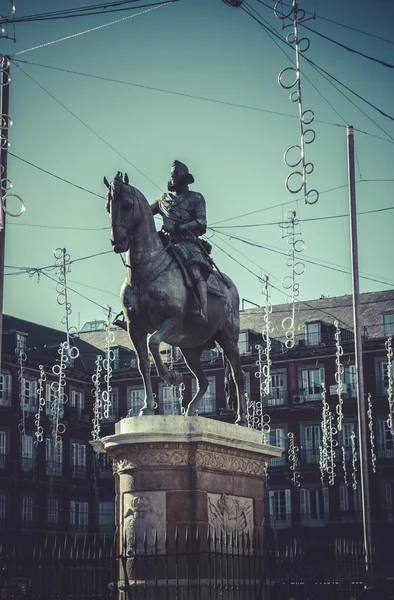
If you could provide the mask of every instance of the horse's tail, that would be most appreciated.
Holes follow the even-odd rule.
[[[235,382],[233,376],[232,370],[228,358],[224,355],[224,389],[226,401],[229,408],[235,410],[237,409],[238,402],[237,393]]]

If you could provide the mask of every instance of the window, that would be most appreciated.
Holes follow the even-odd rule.
[[[127,402],[128,416],[138,416],[141,409],[144,403],[145,392],[143,388],[128,387],[127,392]]]
[[[71,529],[78,530],[87,530],[88,524],[88,502],[82,501],[84,502],[76,501],[70,501],[70,523]]]
[[[10,374],[0,374],[0,406],[11,406],[11,397],[12,383],[12,379]]]
[[[102,502],[99,502],[99,531],[113,531],[115,525],[114,502],[112,501],[106,501]]]
[[[33,441],[33,436],[31,435],[21,434],[21,467],[22,471],[27,472],[32,471],[34,466]]]
[[[384,512],[387,522],[394,522],[394,482],[385,482],[383,485],[383,492]]]
[[[118,404],[119,392],[118,388],[114,388],[110,393],[110,403],[108,411],[108,417],[104,417],[104,412],[103,410],[103,415],[102,422],[113,422],[117,420],[118,416]]]
[[[57,525],[58,523],[59,517],[58,500],[53,498],[49,498],[48,500],[48,504],[47,521],[48,525]]]
[[[240,331],[238,341],[238,346],[239,352],[241,355],[249,353],[250,348],[249,343],[249,331],[247,330],[245,331]]]
[[[312,323],[306,323],[306,343],[308,346],[319,345],[321,342],[321,322],[314,322]]]
[[[70,406],[74,409],[78,416],[79,417],[81,417],[84,409],[84,396],[83,392],[79,390],[71,389],[70,394]]]
[[[96,464],[98,466],[100,477],[104,477],[108,476],[111,477],[113,473],[112,463],[112,459],[108,454],[104,452],[96,453]]]
[[[52,416],[52,409],[54,404],[57,400],[57,394],[51,387],[51,383],[47,382],[45,389],[45,412],[47,416]],[[64,415],[64,404],[62,403],[59,408],[59,416],[61,419]]]
[[[171,414],[180,415],[180,401],[179,386],[170,386],[160,382],[159,387],[159,413],[162,415],[173,415]]]
[[[86,477],[86,445],[82,442],[71,442],[71,459],[72,477],[78,478],[82,478]]]
[[[320,458],[321,434],[321,425],[306,425],[303,430],[304,438],[304,447],[302,453],[305,457],[306,463],[311,464],[318,463]]]
[[[33,497],[29,496],[22,496],[21,514],[22,526],[30,526],[33,522]]]
[[[16,332],[16,336],[15,340],[16,340],[15,353],[18,357],[21,352],[26,352],[27,348],[27,334]]]
[[[394,438],[391,434],[386,419],[377,419],[377,430],[378,456],[382,458],[394,458]]]
[[[349,397],[353,398],[357,397],[357,388],[356,369],[355,365],[350,365],[345,367],[344,372],[344,381],[346,388],[349,393]]]
[[[204,414],[216,413],[216,381],[215,376],[209,376],[208,379],[208,388],[205,394],[201,400],[197,410],[199,415]],[[194,378],[191,380],[192,396],[194,396],[196,392],[196,379]]]
[[[111,352],[114,354],[112,355],[113,359],[112,366],[113,370],[119,370],[120,366],[119,357],[119,347],[117,346],[111,348]]]
[[[6,461],[8,452],[8,448],[7,431],[1,430],[0,431],[0,469],[4,469],[6,465]]]
[[[271,375],[272,378],[271,383],[271,390],[270,394],[267,399],[267,406],[276,406],[285,404],[286,400],[286,374],[284,370],[280,372],[272,372]]]
[[[381,359],[382,360],[377,360],[376,365],[377,392],[378,395],[383,396],[387,396],[390,380],[393,388],[394,388],[394,362],[392,362],[391,374],[388,371],[388,364],[387,360]]]
[[[29,379],[23,379],[22,384],[23,405],[25,412],[34,413],[34,415],[37,411],[38,406],[37,387],[37,381]]]
[[[324,381],[324,368],[317,368],[301,369],[301,391],[303,396],[306,401],[312,401],[321,400],[321,382]]]
[[[361,518],[361,490],[359,485],[355,490],[351,486],[339,485],[339,490],[340,512],[343,513],[342,520],[352,520]]]
[[[52,476],[62,476],[63,452],[63,444],[62,439],[58,440],[54,447],[54,438],[46,437],[45,441],[46,459],[46,474]]]
[[[273,529],[289,527],[291,526],[291,492],[289,488],[285,490],[277,491],[269,491],[269,504],[270,524]]]
[[[4,525],[4,524],[6,520],[6,495],[4,494],[0,494],[0,525]]]
[[[324,487],[323,488],[311,489],[300,489],[300,499],[301,521],[304,526],[315,527],[324,526],[325,522],[328,518],[329,505],[328,494],[328,488]]]
[[[384,313],[383,316],[383,332],[384,336],[390,336],[394,335],[394,312],[390,312],[388,313]]]
[[[272,428],[269,433],[269,438],[267,443],[273,446],[285,448],[287,447],[286,441],[287,441],[285,429],[284,427],[278,427]],[[277,457],[269,459],[268,464],[269,467],[275,466],[284,465],[286,461],[286,452],[284,452],[281,457]]]

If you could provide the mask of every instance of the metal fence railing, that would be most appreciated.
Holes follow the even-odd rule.
[[[206,527],[186,526],[169,530],[163,540],[157,532],[147,531],[143,534],[138,528],[130,530],[120,553],[114,536],[95,536],[80,534],[55,534],[40,538],[26,536],[22,539],[3,537],[0,543],[0,598],[58,600],[249,600],[308,600],[313,597],[322,600],[351,600],[363,587],[371,584],[364,560],[362,542],[317,538],[305,540],[293,539],[287,543],[275,541],[268,535],[257,535],[253,539],[245,535],[207,531]]]

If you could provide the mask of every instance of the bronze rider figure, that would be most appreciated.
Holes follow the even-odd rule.
[[[178,256],[182,261],[192,281],[195,292],[199,302],[194,305],[192,309],[193,314],[202,322],[207,321],[207,285],[206,281],[212,271],[212,267],[207,251],[202,248],[203,241],[198,238],[206,232],[207,225],[206,216],[206,205],[204,197],[200,193],[189,190],[189,185],[195,181],[187,166],[176,159],[172,164],[170,179],[167,186],[169,193],[164,194],[151,205],[152,214],[160,214],[163,218],[163,224],[162,231],[169,235],[174,249]]]

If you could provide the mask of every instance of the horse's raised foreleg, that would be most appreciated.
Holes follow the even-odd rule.
[[[171,338],[178,335],[178,334],[182,329],[182,324],[178,319],[170,318],[165,320],[156,332],[151,335],[149,339],[149,348],[155,363],[158,375],[169,385],[179,385],[182,381],[182,374],[175,370],[169,370],[163,363],[160,353],[160,343],[164,341],[171,344]]]
[[[186,411],[186,416],[193,416],[198,408],[198,404],[208,389],[208,380],[202,368],[201,360],[202,348],[199,347],[185,349],[181,348],[182,353],[185,359],[186,364],[195,377],[197,384],[197,392],[189,404]]]
[[[145,393],[144,403],[139,414],[140,416],[149,415],[154,415],[154,403],[155,405],[151,382],[151,370],[146,332],[142,332],[134,329],[129,328],[129,335],[136,351],[138,368],[140,372],[143,382]]]
[[[244,387],[244,381],[240,358],[237,341],[238,337],[235,339],[222,334],[218,340],[218,341],[222,348],[226,357],[229,361],[237,392],[238,405],[237,406],[237,418],[234,424],[246,426],[246,422],[245,418],[246,414],[246,403]]]

